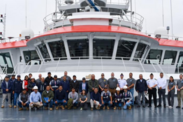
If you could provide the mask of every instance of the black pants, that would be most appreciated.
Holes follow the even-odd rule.
[[[155,106],[157,106],[157,99],[156,95],[157,97],[156,92],[156,88],[151,89],[153,90],[148,89],[149,99],[149,106],[151,106],[151,101],[153,95],[154,105]]]
[[[168,92],[168,102],[169,106],[172,106],[172,108],[174,104],[174,100],[175,90],[171,90],[173,91]]]
[[[86,102],[84,103],[80,103],[80,107],[84,109],[85,110],[87,110],[87,103]]]
[[[159,105],[161,105],[161,101],[163,97],[163,103],[165,107],[166,105],[165,96],[166,90],[164,89],[158,89],[159,101]]]

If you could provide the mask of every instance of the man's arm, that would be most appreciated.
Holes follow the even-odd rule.
[[[18,97],[19,102],[21,102],[22,104],[21,95],[20,93],[19,95],[19,99]]]
[[[27,104],[30,100],[29,96],[28,94],[28,99],[25,103]]]

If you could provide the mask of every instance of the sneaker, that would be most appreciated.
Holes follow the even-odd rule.
[[[65,109],[63,105],[62,104],[61,108],[63,111]]]
[[[83,108],[80,108],[80,110],[83,110]]]
[[[108,105],[107,107],[108,111],[110,109]]]
[[[12,105],[9,105],[9,108],[12,108]]]
[[[116,110],[116,107],[114,107],[114,110]]]
[[[50,108],[50,111],[54,110],[52,109],[54,108]]]
[[[93,111],[93,108],[91,108],[91,111]]]
[[[1,106],[1,108],[4,108],[4,106]]]
[[[104,105],[103,110],[105,110],[105,106]]]
[[[22,111],[23,109],[24,108],[19,108],[19,111]]]
[[[174,107],[170,106],[168,107],[171,109]]]
[[[13,107],[16,108],[16,106]]]
[[[176,106],[176,108],[182,108],[180,106]]]
[[[56,109],[57,110],[60,108],[57,106]]]
[[[100,106],[99,106],[95,109],[99,110],[100,108]]]

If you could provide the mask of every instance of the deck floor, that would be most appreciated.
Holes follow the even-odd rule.
[[[183,109],[176,109],[175,107],[177,104],[177,98],[175,98],[175,105],[173,109],[165,108],[157,108],[155,109],[154,107],[150,108],[146,107],[147,108],[136,108],[136,107],[131,110],[103,110],[96,110],[92,111],[88,110],[84,111],[76,110],[56,110],[50,111],[45,110],[29,111],[18,111],[18,109],[11,108],[7,108],[1,109],[0,107],[0,121],[11,122],[25,122],[23,121],[30,122],[123,122],[171,122],[175,122],[182,121],[183,119]],[[2,97],[1,99],[0,97],[0,105],[1,103]]]

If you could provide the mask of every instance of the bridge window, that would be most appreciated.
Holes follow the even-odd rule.
[[[61,40],[60,41],[48,42],[48,44],[50,48],[50,50],[54,59],[57,60],[60,58],[60,60],[66,60],[67,58],[65,50],[64,42]]]
[[[147,64],[159,64],[161,61],[162,53],[163,51],[162,50],[152,49],[151,49],[149,53],[145,62]]]
[[[117,50],[116,59],[120,59],[123,58],[123,60],[129,60],[131,56],[136,43],[136,42],[121,40],[119,40],[118,49]]]
[[[111,59],[112,57],[114,47],[114,43],[116,41],[113,39],[93,39],[93,53],[94,59],[98,59],[102,58]]]
[[[0,73],[2,71],[3,73],[7,73],[5,72],[9,73],[13,73],[14,70],[11,58],[10,53],[1,53],[0,56],[0,65],[1,69],[4,69],[3,71],[1,70]]]
[[[181,72],[182,74],[183,70],[183,52],[180,52],[179,55],[178,62],[177,63],[176,72],[179,72],[177,73]]]
[[[134,60],[137,61],[139,60],[137,59],[141,59],[144,53],[146,46],[146,44],[140,43],[139,43],[136,50],[134,57]]]
[[[70,53],[71,59],[80,59],[78,58],[83,59],[88,59],[89,57],[88,58],[89,54],[89,40],[87,39],[72,39],[72,40],[70,39],[66,42],[68,42],[69,51]]]
[[[167,51],[169,50],[165,51],[165,56],[164,57],[163,64],[164,64],[167,65],[165,64],[174,65],[175,63],[177,53],[177,51]]]
[[[47,59],[45,58],[50,59],[50,57],[46,46],[43,42],[42,44],[38,45],[38,47],[44,59]]]
[[[38,60],[39,58],[39,57],[36,51],[35,50],[32,50],[28,51],[23,51],[24,59],[25,59],[25,63],[27,63],[33,60]]]

